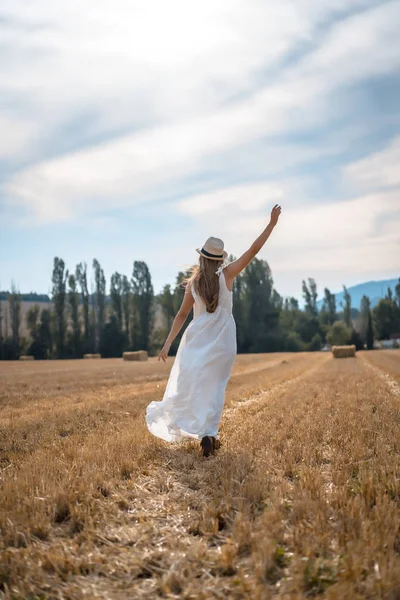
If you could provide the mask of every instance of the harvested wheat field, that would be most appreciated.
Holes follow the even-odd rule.
[[[143,363],[114,360],[0,363],[1,408],[0,519],[1,536],[0,597],[10,599],[100,599],[121,600],[141,598],[230,599],[299,599],[317,597],[339,600],[376,599],[395,600],[400,598],[400,350],[360,352],[355,358],[335,360],[330,353],[249,355],[238,356],[228,388],[221,432],[222,447],[215,456],[203,459],[194,440],[172,446],[149,435],[144,420],[145,407],[151,400],[161,399],[173,358],[162,364],[153,359]]]

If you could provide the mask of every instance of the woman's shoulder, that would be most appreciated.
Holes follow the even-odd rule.
[[[223,280],[229,292],[232,292],[233,288],[233,279],[229,277],[229,272],[225,268],[229,265],[225,265],[221,270],[220,274],[220,278],[223,278]]]

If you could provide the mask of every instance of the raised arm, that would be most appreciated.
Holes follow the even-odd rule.
[[[172,343],[180,331],[187,318],[194,303],[193,296],[191,292],[190,285],[186,285],[184,297],[180,308],[176,315],[171,327],[171,329],[166,341],[158,356],[158,360],[162,359],[165,363],[169,350]]]
[[[227,281],[231,281],[246,267],[262,248],[268,239],[277,223],[281,212],[281,208],[279,205],[275,205],[272,210],[269,224],[267,226],[257,239],[253,242],[249,249],[245,252],[236,260],[229,264],[224,270]]]

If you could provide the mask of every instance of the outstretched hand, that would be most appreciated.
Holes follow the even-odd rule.
[[[279,217],[281,213],[281,206],[280,206],[276,204],[273,208],[271,212],[271,214],[270,223],[274,226],[277,224]]]

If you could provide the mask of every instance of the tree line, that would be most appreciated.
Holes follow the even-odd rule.
[[[174,286],[166,284],[159,295],[155,295],[149,268],[144,261],[134,261],[131,277],[115,272],[110,279],[108,293],[105,273],[97,259],[92,262],[94,288],[89,292],[87,263],[80,262],[73,272],[69,272],[61,258],[55,256],[52,275],[52,297],[48,307],[41,309],[36,303],[26,314],[27,337],[21,335],[21,295],[13,285],[10,293],[0,292],[0,298],[8,300],[8,313],[4,315],[4,304],[0,302],[0,359],[16,359],[22,354],[33,355],[36,359],[67,358],[79,358],[88,353],[99,353],[104,357],[120,357],[125,350],[146,350],[152,355],[156,354],[163,344],[182,301],[184,292],[182,282],[189,272],[178,272]],[[292,351],[319,351],[326,345],[354,343],[357,348],[373,348],[374,339],[387,339],[400,332],[400,278],[393,295],[391,288],[372,310],[369,297],[363,296],[359,310],[352,307],[350,294],[344,285],[344,301],[337,307],[335,295],[325,287],[322,306],[319,311],[317,283],[311,278],[301,283],[305,307],[301,310],[295,297],[284,298],[275,290],[271,271],[267,261],[255,258],[235,280],[233,288],[233,311],[236,323],[238,353]],[[185,328],[192,318],[192,314],[171,348],[171,355],[175,354]],[[30,293],[32,300],[44,299],[48,296]],[[11,326],[8,332],[8,318]],[[7,325],[4,332],[5,316]]]

